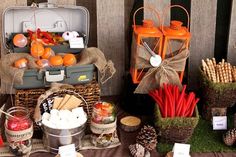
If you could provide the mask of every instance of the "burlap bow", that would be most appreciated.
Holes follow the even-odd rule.
[[[134,93],[146,94],[150,91],[159,87],[162,87],[163,83],[168,83],[178,85],[181,89],[182,87],[182,85],[179,79],[179,75],[178,75],[177,71],[182,71],[185,69],[186,59],[188,58],[189,54],[189,50],[185,49],[179,53],[172,57],[166,59],[162,61],[161,65],[158,67],[152,67],[149,63],[148,57],[146,60],[143,64],[147,64],[146,65],[145,67],[149,67],[150,68],[144,76],[138,86],[135,90]]]

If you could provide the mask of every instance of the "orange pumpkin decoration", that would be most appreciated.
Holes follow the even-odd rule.
[[[55,66],[62,66],[63,64],[63,60],[61,56],[57,55],[50,57],[49,61],[50,63],[50,65]]]
[[[54,51],[49,47],[46,47],[44,50],[44,52],[42,56],[40,56],[44,59],[49,59],[50,57],[55,55]]]
[[[63,62],[64,66],[68,66],[76,64],[76,59],[75,55],[71,54],[66,54],[63,58]]]
[[[16,34],[13,39],[13,44],[18,47],[25,47],[27,44],[27,38],[22,34]]]
[[[28,60],[24,58],[22,58],[14,62],[14,66],[17,68],[23,68],[27,67]]]
[[[37,60],[37,62],[36,62],[39,67],[42,68],[49,67],[50,65],[48,60],[46,59],[39,59],[41,60]]]
[[[31,45],[31,54],[34,58],[38,58],[44,54],[44,47],[42,43],[38,42],[33,42]]]

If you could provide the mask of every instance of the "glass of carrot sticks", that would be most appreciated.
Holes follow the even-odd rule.
[[[152,91],[149,92],[149,95],[154,99],[160,110],[161,114],[163,118],[170,117],[192,117],[195,107],[199,100],[199,98],[196,98],[196,96],[194,92],[186,93],[186,85],[183,86],[182,91],[179,89],[177,85],[167,84],[163,84],[163,88],[156,89]]]

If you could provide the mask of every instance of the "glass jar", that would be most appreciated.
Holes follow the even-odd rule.
[[[94,123],[101,124],[107,124],[111,123],[115,121],[115,109],[113,104],[106,102],[98,102],[94,105],[92,115],[92,120]]]
[[[9,148],[12,153],[17,156],[29,155],[31,151],[32,147],[32,139],[31,141],[33,134],[33,123],[31,119],[30,120],[30,115],[29,110],[23,107],[13,107],[6,111],[9,114],[13,116],[6,116],[5,127],[5,133],[7,140],[7,141],[9,144]]]

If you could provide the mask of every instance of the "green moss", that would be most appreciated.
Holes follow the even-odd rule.
[[[219,91],[217,92],[224,94],[222,93],[226,90],[236,90],[236,82],[230,83],[214,83],[213,81],[209,80],[205,73],[200,69],[200,72],[203,85],[205,85],[205,86],[217,91]]]
[[[194,133],[191,138],[189,142],[190,145],[191,143],[191,152],[236,152],[236,148],[235,146],[229,147],[224,144],[222,140],[222,136],[225,131],[214,131],[212,130],[212,126],[210,122],[202,119],[201,117],[199,120],[199,122],[195,129]],[[158,152],[163,153],[165,153],[171,151],[174,145],[162,143],[158,143],[157,150],[158,148]],[[233,117],[231,116],[232,117],[228,117],[229,123],[229,127],[230,129],[232,125],[233,127],[233,120],[232,122]]]
[[[162,118],[160,111],[157,106],[156,104],[155,107],[156,105],[155,110],[156,113],[155,114],[156,119],[155,124],[157,127],[165,129],[166,128],[171,127],[169,126],[184,127],[195,127],[197,124],[199,119],[199,115],[197,107],[195,109],[194,117],[183,117],[167,118]]]

